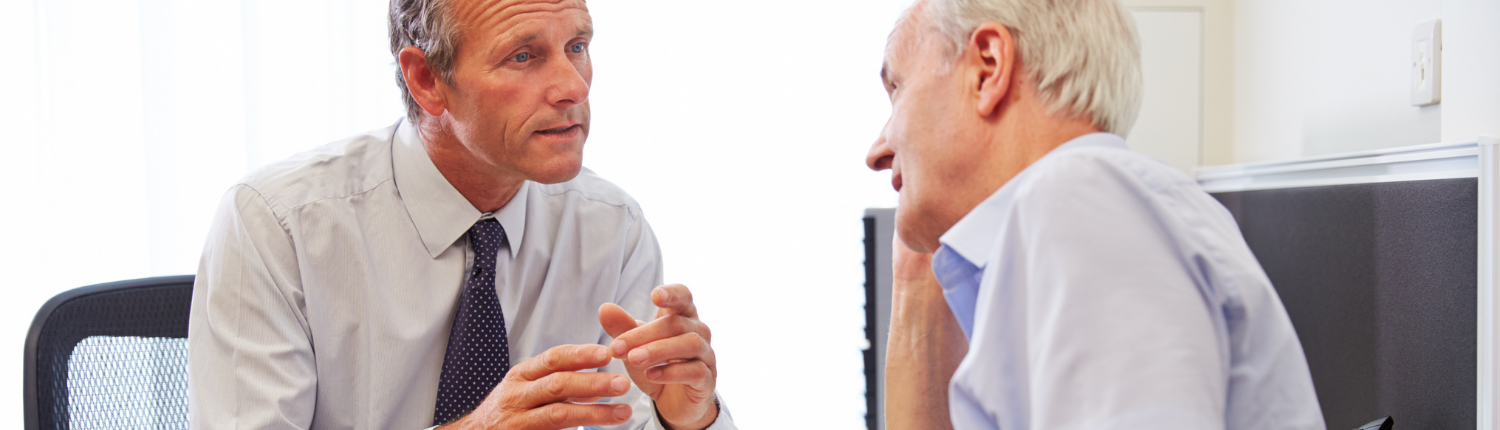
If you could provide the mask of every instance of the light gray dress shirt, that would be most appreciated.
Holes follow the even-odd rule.
[[[1123,139],[1112,134],[1096,133],[1073,139],[1032,164],[956,223],[942,238],[932,265],[970,347],[950,383],[950,415],[957,430],[1154,429],[1232,430],[1325,429],[1301,345],[1277,294],[1244,241],[1231,214],[1188,177],[1163,163],[1128,150]]]
[[[329,144],[256,171],[225,194],[213,223],[194,286],[189,341],[191,427],[198,429],[378,429],[411,430],[431,427],[443,359],[461,291],[474,257],[466,233],[483,216],[436,170],[413,126],[403,121],[394,126]],[[649,320],[656,312],[648,294],[663,281],[659,246],[637,203],[619,188],[585,169],[572,181],[549,185],[527,182],[509,203],[493,214],[508,235],[509,247],[501,250],[496,266],[496,288],[503,310],[513,364],[562,344],[608,344],[609,338],[596,318],[602,303],[617,303],[638,319]],[[602,401],[631,404],[634,416],[618,429],[659,429],[651,399],[633,386],[627,395]],[[727,410],[723,407],[713,430],[734,428]],[[626,374],[623,364],[615,359],[604,371]]]

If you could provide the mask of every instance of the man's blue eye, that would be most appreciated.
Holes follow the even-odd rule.
[[[530,57],[529,53],[520,53],[513,56],[513,60],[517,62],[524,62],[528,61]]]
[[[584,46],[585,45],[581,42],[573,44],[570,50],[574,53],[581,53],[583,50]]]

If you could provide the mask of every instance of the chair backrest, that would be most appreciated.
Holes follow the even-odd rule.
[[[186,275],[115,282],[78,288],[55,296],[39,310],[31,326],[25,348],[25,425],[28,430],[51,430],[109,428],[187,429],[187,334],[194,276]]]

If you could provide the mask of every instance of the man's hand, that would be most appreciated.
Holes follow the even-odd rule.
[[[580,373],[576,371],[604,367],[611,360],[608,349],[601,345],[561,345],[513,366],[502,381],[472,413],[443,426],[439,430],[507,430],[520,429],[553,430],[583,426],[614,425],[624,423],[632,414],[631,407],[621,404],[582,404],[596,401],[600,398],[620,396],[629,391],[629,381],[622,375],[599,372]]]
[[[936,288],[940,293],[941,289],[936,279],[932,267],[932,253],[921,253],[911,250],[899,236],[893,235],[892,260],[894,287],[910,289],[931,289]]]
[[[893,237],[893,283],[891,317],[887,340],[884,407],[887,429],[953,429],[949,415],[948,385],[960,362],[967,352],[968,343],[943,295],[943,291],[932,270],[932,255],[914,252],[898,237]]]
[[[710,343],[711,332],[708,326],[700,321],[690,291],[682,284],[655,287],[651,295],[653,303],[659,308],[652,322],[638,321],[617,305],[605,304],[599,310],[600,322],[608,334],[615,338],[610,348],[615,357],[623,359],[631,379],[654,400],[665,425],[674,430],[699,430],[707,427],[717,419],[719,411],[713,397],[716,384],[716,359]]]

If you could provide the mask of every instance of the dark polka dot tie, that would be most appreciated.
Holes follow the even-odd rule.
[[[475,254],[473,269],[462,293],[457,314],[454,320],[442,369],[434,419],[434,425],[445,424],[470,412],[500,383],[510,366],[507,335],[503,313],[497,296],[495,282],[495,268],[497,253],[506,240],[502,226],[491,217],[476,223],[469,231],[470,242]]]

